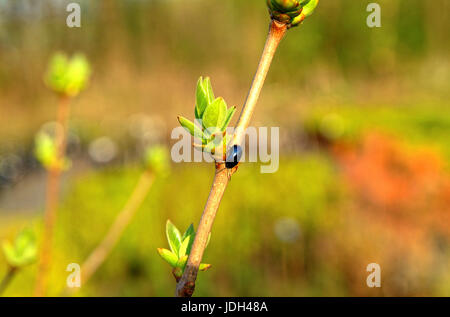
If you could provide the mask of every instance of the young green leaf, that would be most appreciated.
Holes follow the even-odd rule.
[[[3,240],[2,246],[3,252],[6,259],[6,260],[10,266],[15,267],[17,262],[15,251],[13,246],[11,242],[6,240],[4,242]]]
[[[215,130],[221,128],[225,120],[227,113],[227,107],[224,99],[220,97],[213,101],[205,110],[202,117],[202,123],[204,127],[209,130],[209,134],[214,134]]]
[[[212,136],[210,140],[206,141],[209,143],[202,145],[198,145],[194,144],[194,147],[202,151],[207,153],[211,153],[213,155],[217,155],[220,151],[218,150],[223,149],[224,142],[227,141],[223,138],[221,138],[214,136]]]
[[[88,82],[91,72],[89,63],[83,55],[77,54],[70,59],[64,53],[56,53],[50,61],[47,72],[44,77],[44,81],[48,87],[58,93],[73,97],[79,94],[80,91],[84,89]]]
[[[68,57],[64,54],[60,52],[54,54],[49,63],[47,71],[44,77],[44,81],[47,86],[57,92],[64,92],[66,81],[66,70],[68,66],[69,62]]]
[[[305,16],[306,17],[310,16],[314,11],[318,4],[319,0],[310,0],[304,7],[301,14]]]
[[[90,66],[88,61],[84,56],[80,54],[76,54],[71,59],[67,69],[66,76],[67,84],[66,82],[65,93],[68,95],[73,97],[79,94],[79,92],[83,90],[88,83],[91,72]]]
[[[213,102],[214,98],[214,94],[212,88],[209,78],[204,79],[200,77],[197,84],[196,97],[196,105],[195,110],[196,118],[200,119],[201,118],[202,118],[204,112],[208,105],[209,105]]]
[[[167,220],[166,227],[166,234],[167,238],[170,248],[174,254],[178,256],[181,243],[181,235],[179,231],[175,226],[170,220]]]
[[[35,142],[35,148],[34,152],[36,157],[41,164],[47,169],[51,168],[54,164],[57,158],[56,151],[56,145],[52,137],[46,133],[41,132],[36,135]]]
[[[189,255],[195,238],[195,233],[194,229],[193,224],[191,224],[183,235],[183,242],[186,237],[189,237],[189,242],[187,246],[186,253],[188,255]]]
[[[206,96],[208,104],[210,104],[214,101],[215,97],[213,91],[210,79],[209,77],[206,77],[204,81],[203,80],[203,85],[206,92]]]
[[[204,271],[208,270],[211,266],[211,264],[209,264],[201,263],[199,267],[199,268],[200,271]]]
[[[201,119],[201,117],[198,112],[197,105],[194,109],[195,118],[197,119]]]
[[[229,124],[233,116],[236,111],[236,107],[234,106],[230,108],[227,111],[226,117],[224,122],[221,128],[221,131],[225,131]]]
[[[188,236],[194,235],[195,237],[195,233],[193,224],[191,223],[187,230],[185,232],[182,237],[182,241],[183,240]]]
[[[160,256],[166,261],[173,267],[176,267],[178,261],[178,257],[175,254],[168,250],[163,248],[158,248],[157,250]]]
[[[33,232],[30,230],[24,230],[18,234],[14,242],[4,241],[2,245],[4,254],[7,261],[10,266],[16,268],[22,267],[33,263],[36,259],[37,252],[37,248],[35,238]]]
[[[201,118],[203,113],[208,105],[209,104],[203,84],[203,79],[204,78],[200,77],[197,84],[196,95],[196,104],[195,108],[196,116],[197,118]]]
[[[184,272],[184,269],[187,263],[188,257],[188,255],[184,255],[183,257],[180,257],[176,265],[176,267],[178,267],[182,269]]]
[[[202,142],[207,139],[207,138],[204,134],[200,128],[191,121],[181,116],[178,116],[178,120],[182,127],[183,127],[193,136],[202,140]]]
[[[191,237],[189,236],[188,236],[183,239],[179,250],[178,255],[180,258],[188,254],[187,251],[190,241]]]

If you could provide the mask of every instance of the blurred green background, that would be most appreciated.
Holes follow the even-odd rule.
[[[290,30],[277,53],[252,122],[254,126],[280,126],[280,168],[275,174],[259,174],[259,163],[243,163],[225,193],[204,258],[213,268],[199,275],[195,296],[450,296],[450,107],[449,0],[381,0],[382,28],[368,28],[366,6],[373,1],[335,0],[321,1],[315,13],[300,27]],[[93,76],[89,88],[73,103],[68,150],[74,166],[63,178],[63,190],[56,228],[50,295],[58,295],[65,286],[67,263],[82,263],[102,238],[131,193],[143,168],[140,158],[146,146],[159,143],[171,145],[170,131],[178,125],[176,115],[192,117],[198,76],[210,76],[216,94],[241,109],[267,34],[269,18],[264,0],[129,0],[77,1],[82,7],[81,28],[66,27],[66,1],[0,0],[0,239],[11,239],[22,227],[31,227],[40,233],[44,206],[46,174],[33,157],[34,135],[55,117],[57,98],[45,88],[42,79],[48,60],[55,51],[84,52],[92,64]],[[86,296],[173,296],[175,285],[169,265],[160,258],[155,248],[168,247],[164,230],[168,217],[183,231],[192,223],[197,227],[213,176],[213,166],[206,163],[172,164],[171,176],[157,179],[148,198],[106,262],[78,294]],[[37,265],[31,265],[18,274],[4,295],[32,296]],[[374,261],[382,266],[382,288],[368,288],[366,266]],[[6,272],[6,262],[0,257],[0,277]]]

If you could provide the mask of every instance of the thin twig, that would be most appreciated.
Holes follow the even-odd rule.
[[[270,24],[269,32],[256,74],[255,75],[248,95],[237,124],[233,139],[231,144],[241,144],[246,130],[248,127],[259,97],[274,56],[277,49],[287,30],[287,25],[274,20],[272,20]]]
[[[211,228],[221,200],[229,180],[228,175],[223,163],[216,163],[215,175],[210,193],[201,218],[195,238],[188,260],[184,273],[177,285],[175,295],[179,297],[191,297],[194,291],[196,279],[204,251]],[[246,130],[248,127],[257,102],[266,77],[278,45],[283,38],[287,30],[287,25],[275,21],[271,21],[269,32],[262,56],[248,95],[237,125],[231,144],[241,144]]]
[[[0,284],[0,295],[4,292],[11,282],[14,276],[17,271],[17,268],[11,267],[9,267],[8,270]]]
[[[41,296],[45,295],[48,279],[49,268],[51,261],[52,245],[54,224],[56,220],[56,216],[60,189],[60,180],[62,169],[62,160],[64,160],[67,140],[67,132],[70,109],[70,99],[66,96],[61,96],[59,101],[57,121],[58,124],[55,129],[56,159],[57,164],[49,169],[48,176],[46,198],[46,204],[43,237],[37,279],[35,289],[35,296]]]
[[[119,240],[122,234],[133,218],[147,196],[155,178],[153,173],[146,169],[142,174],[129,199],[122,210],[118,214],[108,232],[102,241],[91,253],[81,267],[81,280],[84,285],[103,263]],[[66,289],[64,293],[65,294],[74,292],[77,289]]]

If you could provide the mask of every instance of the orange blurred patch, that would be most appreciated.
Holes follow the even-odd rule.
[[[339,143],[332,146],[331,151],[338,163],[344,179],[351,191],[351,198],[346,204],[343,224],[332,239],[332,248],[339,251],[336,261],[341,262],[340,258],[351,258],[353,262],[341,264],[349,276],[353,276],[356,281],[361,281],[367,273],[359,269],[372,261],[382,265],[385,287],[381,291],[383,295],[421,295],[431,291],[424,287],[429,279],[436,278],[444,252],[439,248],[446,248],[450,243],[450,175],[445,169],[445,162],[438,154],[427,148],[413,149],[400,141],[388,135],[372,132],[364,136],[357,144]],[[354,293],[362,295],[377,294],[359,282],[349,285]]]
[[[437,153],[425,148],[412,150],[395,138],[378,133],[368,133],[359,144],[353,146],[338,144],[333,147],[333,153],[342,169],[345,178],[362,203],[370,210],[380,213],[388,213],[391,218],[409,219],[422,225],[436,225],[450,233],[450,178],[446,170],[444,161]]]

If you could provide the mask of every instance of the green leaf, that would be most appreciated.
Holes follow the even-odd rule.
[[[176,267],[178,267],[182,269],[184,272],[184,269],[187,263],[188,257],[188,255],[184,255],[183,257],[180,257],[176,265]]]
[[[80,54],[74,55],[70,60],[64,53],[56,53],[51,59],[46,73],[44,77],[44,81],[49,88],[58,93],[73,97],[79,94],[79,92],[87,85],[91,73],[90,66],[86,58]]]
[[[197,119],[201,119],[201,117],[198,113],[198,110],[196,106],[194,110],[195,118]]]
[[[212,154],[214,156],[216,156],[220,154],[220,152],[225,152],[223,151],[219,151],[219,145],[224,151],[226,148],[226,142],[227,138],[225,137],[221,138],[223,137],[218,138],[217,133],[215,136],[211,137],[211,139],[206,141],[209,142],[201,145],[193,143],[193,147],[197,150]],[[216,157],[220,160],[224,159],[221,157]]]
[[[203,115],[204,112],[208,105],[209,105],[213,102],[214,98],[214,94],[212,88],[211,83],[209,78],[204,79],[200,77],[197,84],[196,97],[196,106],[195,108],[196,118],[200,119]]]
[[[314,11],[318,4],[319,0],[310,0],[304,7],[302,11],[302,15],[304,15],[306,17],[310,16]]]
[[[199,271],[204,271],[208,270],[211,266],[211,264],[209,264],[201,263],[199,267]]]
[[[183,240],[188,236],[194,235],[195,237],[195,233],[193,224],[191,223],[187,230],[185,232],[182,237],[182,241]]]
[[[236,111],[236,107],[234,106],[230,108],[229,108],[226,115],[225,120],[221,128],[221,131],[225,131],[229,124],[232,118]]]
[[[80,54],[76,54],[71,60],[67,69],[66,75],[67,81],[65,89],[65,93],[70,96],[75,96],[79,94],[79,92],[83,90],[87,84],[91,73],[90,66],[87,60],[84,56]]]
[[[187,244],[186,254],[189,255],[194,241],[195,239],[195,233],[194,228],[192,223],[188,228],[184,234],[182,239],[184,240],[186,237],[190,237],[188,245]]]
[[[58,52],[52,57],[49,63],[47,71],[44,77],[44,81],[48,87],[57,92],[63,92],[65,87],[66,82],[65,75],[67,67],[69,62],[67,57],[65,54]]]
[[[189,245],[191,237],[189,236],[188,236],[183,239],[180,247],[178,255],[180,258],[186,255],[187,253],[187,249]]]
[[[200,77],[197,83],[196,96],[196,104],[195,108],[196,118],[201,118],[202,115],[208,105],[208,98],[207,100],[206,92],[203,86],[203,79],[204,78]]]
[[[51,168],[57,159],[57,154],[56,145],[52,137],[46,133],[41,132],[36,135],[35,141],[35,148],[34,152],[35,156],[42,165],[47,169]]]
[[[68,170],[71,166],[71,161],[69,158],[65,157],[58,159],[57,152],[57,147],[55,142],[52,136],[45,132],[39,132],[36,136],[35,141],[35,145],[34,154],[37,159],[47,170],[52,169]]]
[[[162,248],[158,248],[157,250],[160,256],[173,267],[176,267],[178,261],[178,257],[172,252],[166,249]]]
[[[14,263],[17,261],[14,248],[11,242],[6,240],[2,242],[2,247],[4,255],[9,265],[15,267]]]
[[[204,135],[204,134],[200,128],[191,121],[181,116],[178,116],[178,120],[181,126],[185,128],[191,135],[202,140],[202,142],[208,138]]]
[[[181,235],[178,229],[173,224],[170,220],[167,220],[166,227],[166,234],[167,238],[170,248],[174,254],[178,256],[180,247],[181,245]]]
[[[206,93],[207,100],[208,104],[211,104],[213,102],[215,98],[212,87],[211,82],[209,77],[205,77],[207,78],[203,81],[203,85],[205,89]]]
[[[8,241],[4,241],[2,245],[3,251],[6,259],[8,263],[11,267],[17,268],[25,266],[33,263],[36,259],[37,251],[37,247],[34,235],[31,230],[24,230],[18,234],[13,244]]]
[[[227,112],[227,108],[225,100],[220,97],[213,101],[206,109],[203,114],[202,119],[202,124],[204,128],[208,129],[209,134],[213,134],[216,130],[220,130],[225,120]]]

